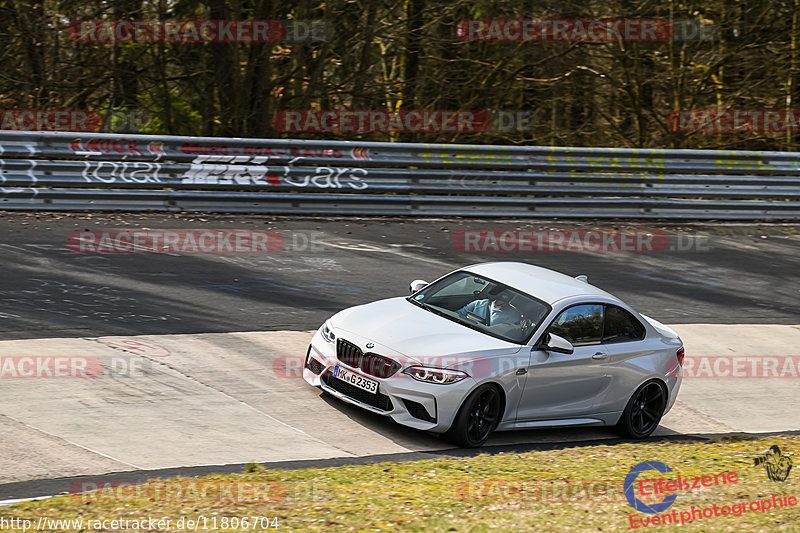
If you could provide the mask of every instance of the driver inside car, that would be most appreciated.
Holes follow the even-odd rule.
[[[468,313],[476,315],[482,319],[487,326],[493,326],[499,324],[520,324],[521,314],[510,302],[511,296],[508,292],[503,292],[491,299],[474,300],[457,311],[459,315],[466,317]]]

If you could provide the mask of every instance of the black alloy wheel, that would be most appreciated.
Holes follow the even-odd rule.
[[[500,393],[496,387],[490,384],[484,384],[476,389],[467,399],[462,406],[452,426],[447,435],[449,439],[465,447],[479,447],[484,444],[500,420],[501,400]]]
[[[618,425],[623,434],[629,437],[640,439],[649,436],[658,426],[664,412],[667,396],[663,386],[658,381],[650,381],[641,386],[631,398],[623,413]]]

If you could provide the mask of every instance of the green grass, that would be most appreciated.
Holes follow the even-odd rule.
[[[797,463],[786,482],[769,481],[764,468],[754,466],[752,458],[774,444],[800,464],[800,436],[773,437],[582,446],[551,451],[476,456],[462,459],[445,459],[286,471],[263,469],[254,464],[242,474],[191,479],[154,480],[133,494],[131,487],[102,490],[98,492],[23,503],[0,509],[0,518],[25,518],[37,522],[42,515],[52,519],[108,519],[171,518],[173,527],[158,531],[181,531],[174,523],[180,518],[205,517],[208,528],[216,516],[218,531],[277,531],[269,528],[220,528],[222,517],[277,517],[278,531],[407,531],[411,532],[566,531],[630,531],[629,515],[636,513],[619,491],[625,477],[635,464],[649,460],[662,462],[673,468],[666,478],[713,475],[733,471],[739,476],[737,482],[678,493],[677,500],[667,512],[710,506],[743,503],[785,493],[800,499],[800,467]],[[800,531],[800,503],[793,507],[733,516],[705,518],[682,526],[682,531]],[[199,497],[198,487],[218,487],[220,483],[251,483],[243,487],[258,487],[260,502],[241,501],[252,493],[243,491],[239,501],[221,501],[213,490]],[[195,488],[194,502],[168,493],[169,487]],[[678,529],[674,526],[651,526],[643,529],[665,531]],[[582,480],[602,481],[585,488]],[[657,477],[653,470],[641,478]]]

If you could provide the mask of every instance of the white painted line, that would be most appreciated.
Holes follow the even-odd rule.
[[[14,416],[7,414],[3,414],[8,418],[18,423],[34,430],[70,444],[77,447],[106,458],[132,467],[141,471],[142,467],[133,464],[112,456],[106,454],[97,450],[92,449],[70,440],[60,435],[49,432],[39,427],[33,426],[15,418]]]

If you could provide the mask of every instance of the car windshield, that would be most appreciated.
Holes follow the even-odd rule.
[[[467,272],[462,271],[448,275],[409,297],[409,301],[431,312],[489,335],[517,344],[525,344],[550,310],[550,306],[538,299],[495,281]]]

